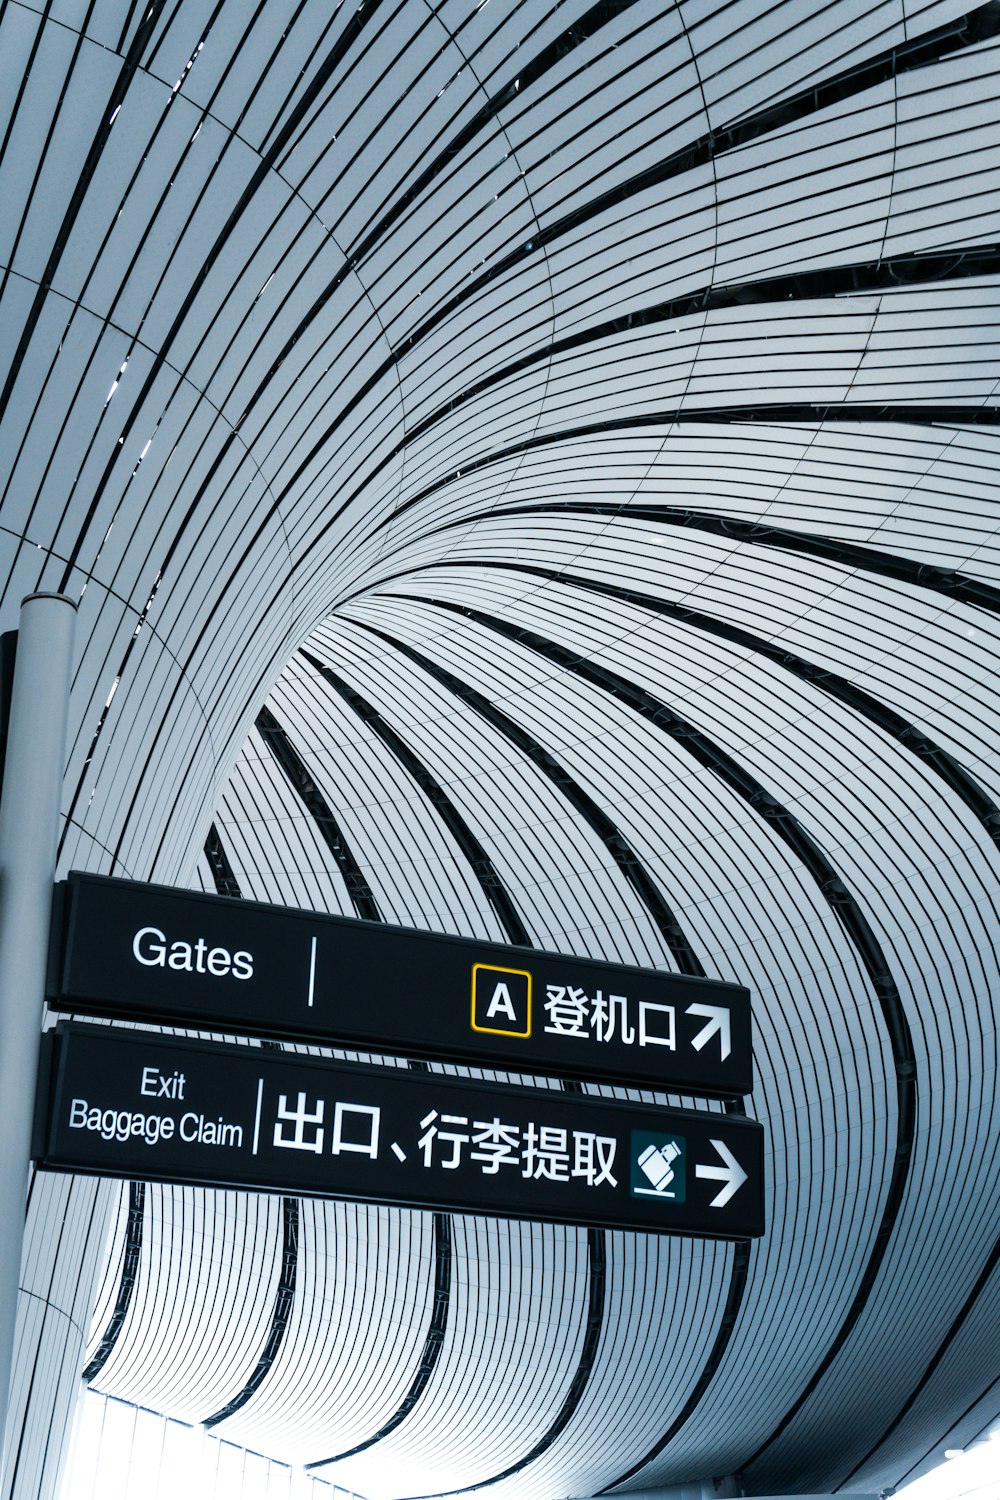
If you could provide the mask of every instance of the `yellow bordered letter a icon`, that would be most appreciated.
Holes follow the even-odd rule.
[[[474,1031],[523,1038],[530,1036],[531,1030],[532,977],[530,972],[476,963],[472,969],[472,991],[471,1024]]]

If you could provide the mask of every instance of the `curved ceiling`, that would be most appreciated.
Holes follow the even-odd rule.
[[[63,589],[81,601],[60,864],[739,981],[754,994],[756,1091],[720,1106],[762,1119],[768,1140],[767,1237],[749,1247],[162,1187],[35,1180],[29,1213],[29,1289],[46,1310],[23,1313],[10,1492],[41,1495],[53,1468],[37,1431],[67,1408],[81,1367],[94,1387],[378,1499],[473,1492],[544,1499],[729,1477],[749,1495],[880,1489],[920,1470],[1000,1412],[997,1139],[997,567],[998,5],[657,0],[200,4],[192,0],[9,0],[0,10],[0,539],[5,623],[30,589]]]

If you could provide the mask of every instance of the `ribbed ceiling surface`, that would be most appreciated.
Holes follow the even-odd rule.
[[[5,627],[29,590],[63,589],[81,601],[60,864],[741,982],[753,991],[756,1089],[743,1108],[766,1127],[768,1235],[751,1247],[161,1187],[34,1182],[27,1259],[35,1299],[22,1324],[10,1494],[46,1492],[45,1423],[68,1407],[80,1368],[96,1388],[380,1500],[470,1492],[542,1500],[736,1475],[751,1496],[894,1486],[997,1417],[1000,1314],[997,1057],[998,366],[1000,4],[678,0],[369,0],[364,4],[223,0],[5,0],[0,6],[0,539]]]

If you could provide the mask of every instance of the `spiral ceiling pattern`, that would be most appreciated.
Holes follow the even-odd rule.
[[[0,5],[0,626],[38,588],[80,599],[59,865],[737,981],[753,992],[756,1088],[741,1108],[765,1125],[767,1235],[752,1247],[170,1187],[37,1177],[31,1192],[7,1494],[48,1495],[80,1370],[100,1390],[378,1500],[475,1493],[544,1500],[732,1477],[747,1495],[879,1490],[921,1471],[1000,1413],[997,1139],[998,562],[999,4],[944,0],[372,0],[4,0]]]

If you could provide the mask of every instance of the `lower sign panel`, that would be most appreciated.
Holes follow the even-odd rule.
[[[530,1090],[389,1067],[365,1067],[245,1046],[218,1045],[150,1033],[64,1023],[48,1035],[38,1100],[35,1157],[41,1167],[111,1176],[286,1193],[467,1213],[742,1240],[763,1233],[762,1177],[763,1131],[758,1123],[704,1111],[666,1110],[550,1090]]]

